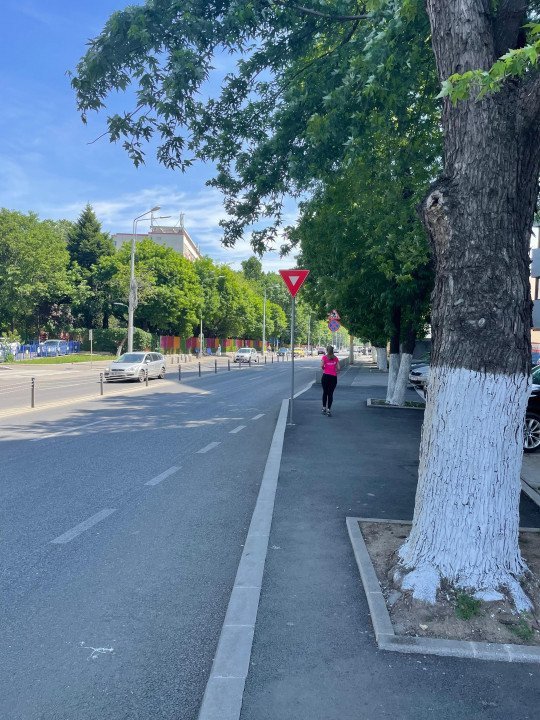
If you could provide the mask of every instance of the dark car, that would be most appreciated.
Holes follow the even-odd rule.
[[[525,421],[524,436],[524,452],[530,453],[540,451],[540,367],[534,370],[532,378],[533,384],[533,388],[530,396],[528,402]]]

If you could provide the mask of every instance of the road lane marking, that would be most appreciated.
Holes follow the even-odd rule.
[[[240,425],[230,431],[228,432],[231,434],[235,434],[237,433],[246,427],[245,425]]]
[[[51,541],[52,544],[66,544],[85,531],[89,529],[116,511],[116,509],[112,509],[106,508],[80,523],[56,538]]]
[[[260,413],[251,418],[251,420],[257,420],[263,417],[264,415],[264,413]]]
[[[216,447],[221,443],[219,442],[212,442],[207,445],[198,451],[197,450],[197,454],[202,454],[206,453]]]
[[[180,468],[176,466],[173,466],[159,475],[146,482],[145,485],[150,486],[155,486],[163,480],[177,472]]]
[[[43,440],[78,431],[86,428],[106,421],[106,418],[82,425],[77,426],[60,431],[53,433],[48,434],[35,438],[30,439],[33,442]]]

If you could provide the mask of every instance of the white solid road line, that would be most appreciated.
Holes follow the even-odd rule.
[[[207,445],[198,451],[197,450],[197,454],[202,454],[206,453],[216,447],[221,443],[219,442],[212,442]]]
[[[251,418],[251,420],[257,420],[263,417],[264,415],[264,413],[260,413]]]
[[[75,426],[61,431],[44,435],[31,439],[32,442],[38,441],[55,437],[66,434],[78,432],[78,431],[95,425],[106,421],[106,418],[105,418],[82,425]]]
[[[180,468],[176,466],[173,466],[159,475],[146,482],[145,485],[150,486],[155,486],[163,480],[177,472]]]
[[[52,544],[66,544],[82,533],[90,528],[116,511],[116,509],[110,509],[106,508],[87,519],[51,541]]]
[[[245,425],[240,425],[238,426],[230,431],[229,430],[229,434],[235,434],[237,433],[246,427]]]
[[[296,393],[295,393],[293,397],[296,398],[311,388],[315,382],[316,381],[312,381],[305,387],[301,390]]]

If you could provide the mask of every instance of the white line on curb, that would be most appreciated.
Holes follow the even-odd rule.
[[[116,509],[108,509],[106,508],[80,523],[56,538],[51,541],[52,544],[66,544],[82,533],[90,528],[116,511]]]
[[[251,418],[251,420],[257,420],[263,417],[264,415],[264,413],[260,413]]]
[[[75,433],[81,430],[89,427],[106,421],[106,418],[105,418],[87,424],[76,426],[60,431],[44,435],[31,439],[32,442],[34,442],[59,436],[71,433]]]
[[[206,453],[216,447],[221,443],[219,442],[212,442],[207,445],[201,449],[197,451],[197,454],[202,454]]]
[[[237,433],[246,427],[245,425],[240,425],[238,426],[230,431],[229,430],[229,434],[235,434]]]
[[[248,672],[265,562],[281,460],[288,408],[288,400],[284,399],[282,403],[271,444],[257,500],[244,546],[212,668],[197,720],[239,720],[245,683]]]
[[[159,475],[155,477],[144,483],[145,485],[150,486],[154,486],[158,484],[163,480],[175,473],[179,470],[179,467],[173,466]]]
[[[305,387],[301,390],[296,393],[295,393],[293,397],[296,398],[311,388],[315,382],[314,380],[311,382]]]

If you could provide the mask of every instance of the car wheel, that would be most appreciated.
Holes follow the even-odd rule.
[[[143,370],[142,369],[139,373],[138,380],[141,384],[142,383],[145,381],[145,371]]]
[[[540,448],[540,416],[531,413],[527,413],[524,426],[524,452],[528,453],[537,452]]]
[[[165,367],[162,367],[160,372],[158,376],[159,379],[164,379],[165,377],[166,371]]]

